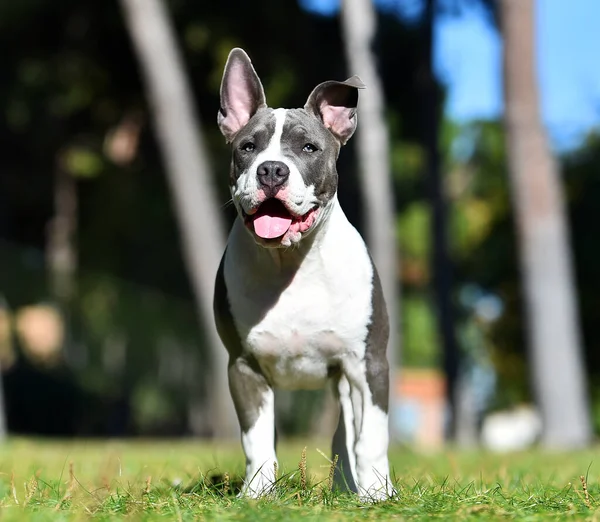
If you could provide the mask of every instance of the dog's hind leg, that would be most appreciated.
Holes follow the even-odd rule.
[[[355,479],[356,473],[356,467],[354,447],[355,441],[355,421],[352,404],[351,395],[351,390],[347,378],[342,375],[334,384],[334,392],[340,403],[340,414],[337,428],[333,438],[332,449],[332,457],[338,455],[338,462],[335,470],[334,479],[334,487],[341,490],[348,490],[354,492],[358,492]]]

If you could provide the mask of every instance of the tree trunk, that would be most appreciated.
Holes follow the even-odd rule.
[[[393,189],[390,171],[390,147],[386,121],[384,116],[385,102],[380,78],[375,66],[377,59],[372,49],[376,30],[376,13],[371,0],[343,0],[341,14],[346,60],[351,74],[358,74],[366,85],[366,89],[361,92],[358,113],[359,123],[356,134],[360,181],[364,204],[364,214],[366,222],[366,239],[381,280],[390,320],[390,337],[387,353],[391,371],[391,392],[390,412],[391,426],[394,427],[394,393],[396,369],[396,361],[400,360],[400,309],[398,277],[399,261],[397,254]]]
[[[10,313],[7,302],[2,294],[0,294],[0,346],[3,350],[7,360],[11,351],[16,349],[12,345],[14,333],[12,329]],[[6,442],[8,431],[5,400],[4,399],[4,388],[2,368],[0,366],[0,444]]]
[[[454,310],[452,300],[452,265],[448,249],[447,216],[439,143],[439,134],[441,123],[441,102],[433,68],[434,58],[434,26],[437,4],[436,0],[426,0],[423,21],[423,52],[421,77],[423,98],[423,121],[424,143],[427,154],[427,192],[432,214],[431,225],[432,251],[431,265],[432,279],[435,297],[439,336],[442,346],[442,355],[444,371],[446,378],[446,393],[449,412],[449,421],[446,436],[451,439],[464,431],[456,429],[464,419],[460,419],[462,410],[457,399],[459,387],[459,365],[460,361],[458,344],[456,339]],[[467,441],[457,441],[463,443]]]
[[[208,373],[212,380],[208,386],[212,432],[215,437],[232,437],[237,435],[237,423],[227,384],[227,355],[219,339],[212,315],[214,279],[224,248],[224,228],[212,179],[208,157],[200,131],[200,125],[169,16],[161,0],[120,0],[127,24],[141,65],[159,144],[161,148],[179,222],[182,246],[187,267],[195,292],[199,316],[210,352],[212,366]]]
[[[54,178],[54,214],[47,227],[46,254],[47,271],[49,278],[50,293],[59,309],[65,332],[63,346],[66,363],[73,368],[82,368],[87,362],[88,355],[84,346],[73,342],[73,305],[76,292],[76,276],[78,261],[78,253],[76,243],[76,238],[78,227],[78,198],[77,181],[65,166],[64,152],[60,151],[57,156]]]
[[[47,241],[47,262],[50,278],[51,293],[59,302],[70,301],[74,291],[74,277],[77,266],[77,251],[75,245],[75,236],[77,232],[77,208],[78,204],[76,179],[64,168],[63,159],[59,154],[54,179],[54,215],[48,226]]]
[[[504,41],[504,86],[506,135],[509,165],[520,247],[520,261],[524,287],[529,351],[534,393],[544,421],[543,443],[547,446],[566,448],[583,446],[591,441],[591,427],[587,395],[586,375],[584,371],[566,216],[557,163],[551,155],[547,138],[540,120],[538,93],[535,75],[534,40],[534,0],[500,0],[501,20]]]

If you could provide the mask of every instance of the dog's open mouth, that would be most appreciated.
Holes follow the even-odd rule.
[[[257,236],[266,239],[274,239],[283,236],[289,231],[298,233],[307,231],[314,224],[317,209],[315,207],[302,216],[296,216],[291,213],[279,199],[271,198],[263,202],[254,213],[245,217],[246,224],[252,229]]]

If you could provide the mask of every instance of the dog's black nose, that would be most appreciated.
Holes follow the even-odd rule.
[[[280,161],[265,161],[257,167],[257,174],[259,182],[263,187],[272,190],[286,182],[290,174],[289,167],[284,163]]]

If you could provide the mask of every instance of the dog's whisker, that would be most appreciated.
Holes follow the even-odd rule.
[[[231,198],[222,205],[221,204],[221,209],[225,209],[234,204],[234,202],[233,198]]]

